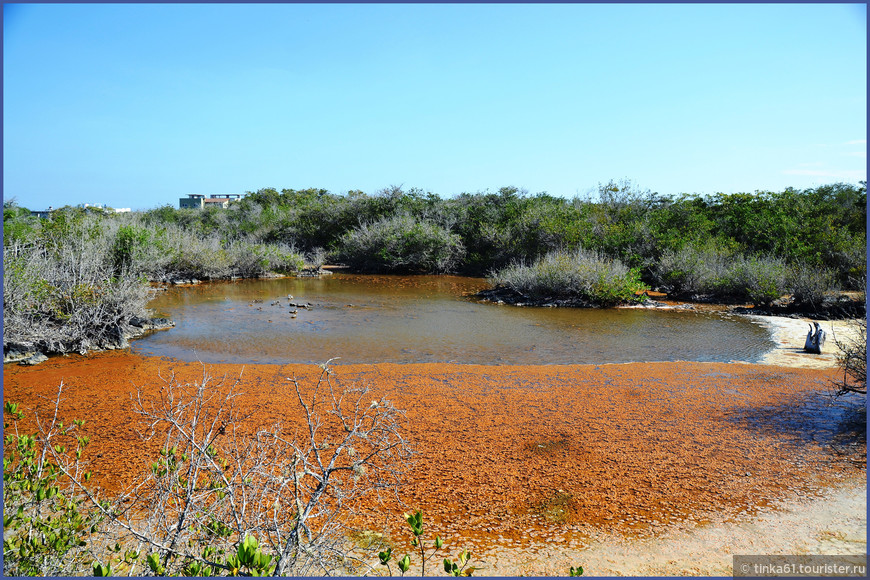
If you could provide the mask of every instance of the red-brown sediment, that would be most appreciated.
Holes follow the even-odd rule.
[[[837,425],[826,419],[830,381],[838,377],[835,371],[740,364],[677,362],[558,366],[496,366],[433,364],[340,365],[332,368],[339,383],[364,383],[406,412],[405,434],[415,451],[415,468],[400,492],[405,504],[388,506],[400,524],[402,511],[419,508],[437,532],[467,546],[511,540],[515,546],[528,540],[581,538],[596,529],[643,535],[684,519],[698,521],[712,515],[745,514],[793,493],[810,494],[865,468],[866,446],[852,446],[846,455],[831,451]],[[157,375],[173,372],[184,382],[200,379],[203,365],[121,353],[102,353],[85,357],[57,357],[36,367],[4,366],[4,399],[46,411],[63,380],[62,416],[85,419],[92,442],[87,454],[97,462],[95,481],[109,490],[119,490],[154,459],[139,440],[129,395],[141,386],[146,394],[160,383]],[[239,406],[264,426],[300,420],[294,394],[285,378],[295,375],[302,384],[315,382],[321,368],[311,365],[221,365],[205,366],[211,376],[241,377]]]

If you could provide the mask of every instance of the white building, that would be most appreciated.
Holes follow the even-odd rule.
[[[203,208],[207,206],[218,206],[223,208],[227,208],[231,202],[239,201],[245,194],[212,194],[208,196],[201,194],[188,194],[188,198],[180,198],[179,203],[179,208]]]

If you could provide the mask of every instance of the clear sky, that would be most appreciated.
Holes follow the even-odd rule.
[[[511,186],[568,197],[585,194],[608,180],[631,179],[636,186],[666,194],[779,190],[866,179],[866,7],[861,4],[647,4],[430,4],[189,4],[185,5],[5,4],[3,16],[3,196],[31,209],[87,202],[144,209],[177,202],[188,193],[240,193],[265,187],[376,191],[393,184],[448,196]]]

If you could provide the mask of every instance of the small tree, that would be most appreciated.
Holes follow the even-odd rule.
[[[102,517],[89,507],[67,474],[82,480],[90,480],[91,472],[84,472],[81,460],[83,450],[90,440],[83,432],[84,420],[75,420],[65,426],[57,414],[63,388],[62,382],[58,389],[53,412],[47,418],[37,414],[35,418],[39,434],[20,431],[18,423],[26,416],[17,403],[4,403],[4,431],[3,513],[4,517],[3,571],[6,576],[62,576],[81,573],[86,570],[94,556],[87,540],[96,532]]]

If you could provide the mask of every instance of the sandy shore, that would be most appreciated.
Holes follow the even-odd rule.
[[[405,503],[377,507],[393,515],[392,540],[402,550],[405,537],[401,512],[420,508],[433,533],[441,533],[452,553],[468,546],[488,575],[566,574],[570,566],[583,565],[587,575],[729,574],[731,553],[863,553],[866,547],[866,444],[844,437],[851,409],[829,397],[831,381],[838,377],[831,342],[821,356],[800,353],[806,328],[800,320],[758,320],[772,328],[779,347],[760,364],[664,363],[601,365],[497,366],[434,364],[345,365],[334,368],[339,384],[365,384],[406,411],[406,434],[416,451],[415,466],[401,492]],[[130,393],[140,386],[147,395],[169,371],[186,381],[202,377],[202,365],[109,351],[87,357],[57,357],[36,367],[4,366],[4,399],[45,411],[61,380],[65,383],[64,416],[87,418],[97,482],[109,490],[121,487],[142,469],[153,450],[144,448],[136,432],[137,418],[130,408]],[[296,375],[303,384],[313,381],[321,369],[311,365],[224,365],[208,366],[211,375],[241,378],[242,406],[265,424],[299,421],[285,378]]]
[[[857,330],[853,321],[845,320],[821,321],[820,326],[826,333],[827,337],[821,354],[812,354],[804,352],[803,348],[809,326],[812,320],[807,318],[797,319],[768,316],[748,315],[747,317],[769,329],[777,346],[766,354],[761,361],[764,364],[802,368],[836,368],[838,349],[836,341],[848,343],[856,338]]]

